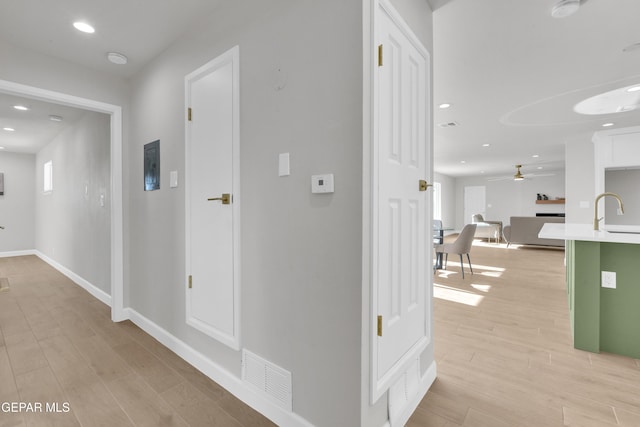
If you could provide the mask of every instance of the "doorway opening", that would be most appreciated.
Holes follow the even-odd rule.
[[[82,109],[106,114],[110,116],[110,191],[111,195],[110,216],[110,253],[111,257],[110,276],[110,288],[111,292],[109,301],[111,308],[111,317],[113,321],[127,320],[128,316],[124,308],[124,280],[123,237],[123,182],[122,159],[122,107],[97,101],[4,80],[0,80],[0,92],[17,96],[74,107]]]

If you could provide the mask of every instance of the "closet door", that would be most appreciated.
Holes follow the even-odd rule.
[[[240,343],[239,325],[240,293],[239,208],[239,76],[238,67],[239,49],[235,47],[186,77],[187,120],[186,125],[186,236],[187,268],[186,320],[188,324],[235,349],[239,349]]]

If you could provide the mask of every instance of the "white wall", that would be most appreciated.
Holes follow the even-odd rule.
[[[110,117],[104,114],[88,112],[77,122],[64,130],[36,155],[35,186],[36,215],[35,222],[36,238],[34,248],[70,270],[106,293],[110,294],[110,142]],[[53,192],[43,194],[43,164],[49,160],[53,161]],[[105,200],[101,206],[101,195]]]
[[[624,215],[617,215],[618,203],[614,198],[608,197],[605,198],[605,223],[611,225],[636,225],[640,224],[640,196],[638,193],[638,185],[640,182],[640,169],[629,169],[625,170],[609,170],[605,171],[605,191],[617,193],[623,201],[624,207]],[[602,215],[601,211],[598,216]]]
[[[441,189],[442,213],[441,218],[445,227],[455,227],[457,223],[456,220],[456,179],[452,177],[438,173],[434,173],[434,182],[439,182],[441,185]]]
[[[590,136],[584,136],[575,138],[565,144],[566,186],[567,191],[566,214],[565,222],[572,223],[593,224],[593,204],[595,193],[595,170],[594,147]],[[585,207],[580,207],[582,202]]]
[[[241,318],[242,346],[293,373],[293,411],[316,425],[354,426],[360,424],[360,359],[362,150],[362,10],[360,2],[279,0],[268,3],[247,1],[231,2],[163,53],[133,80],[132,105],[132,142],[130,147],[131,207],[130,306],[239,378],[241,369],[239,354],[185,324],[184,187],[168,188],[168,172],[175,169],[184,178],[184,76],[235,45],[240,45],[240,119],[242,223],[241,254],[242,271]],[[142,145],[156,139],[161,141],[161,190],[144,193],[142,186]],[[310,175],[328,172],[335,174],[336,193],[328,195],[310,194]],[[278,178],[278,153],[291,153],[291,176]],[[288,77],[284,90],[274,88],[274,71],[280,67]]]
[[[240,44],[241,72],[241,179],[243,203],[242,233],[242,330],[244,347],[293,372],[294,411],[316,425],[382,425],[387,418],[386,400],[382,398],[374,408],[361,408],[361,379],[369,373],[361,360],[363,344],[361,339],[362,299],[361,257],[362,241],[362,2],[274,0],[268,2],[241,0],[228,3],[168,49],[130,82],[0,42],[0,79],[122,106],[124,130],[125,303],[232,373],[240,376],[240,355],[184,324],[184,188],[168,189],[168,172],[178,169],[181,183],[184,176],[184,76],[232,46]],[[161,139],[161,191],[142,192],[142,145],[156,139]],[[431,10],[423,0],[393,0],[431,52]],[[309,193],[310,174],[334,172],[337,192],[318,197]],[[277,159],[280,152],[291,152],[291,177],[277,178]],[[273,86],[274,71],[280,67],[288,77],[285,90],[276,91]],[[433,360],[433,347],[424,352],[427,359]]]
[[[0,253],[35,249],[34,231],[35,211],[35,200],[34,196],[35,186],[35,155],[31,154],[11,153],[0,152],[0,172],[4,174],[4,184],[5,188],[4,195],[0,196],[0,226],[7,227],[0,231]]]
[[[7,81],[65,94],[116,105],[122,107],[123,130],[122,143],[125,148],[129,145],[129,104],[130,90],[128,82],[121,78],[106,74],[99,70],[91,69],[21,48],[0,40],[0,79]],[[123,156],[123,167],[124,255],[124,279],[125,283],[124,296],[126,307],[128,300],[128,270],[127,259],[129,238],[128,233],[128,156]]]
[[[483,176],[456,178],[456,228],[461,230],[465,223],[471,223],[471,218],[464,218],[464,187],[469,186],[486,186],[486,201],[487,205],[485,219],[502,221],[504,226],[510,223],[510,216],[535,216],[537,212],[554,213],[565,213],[565,205],[560,204],[542,205],[535,204],[537,193],[545,194],[551,199],[558,197],[565,197],[565,171],[544,171],[554,176],[536,177],[519,181],[511,180],[489,181]]]

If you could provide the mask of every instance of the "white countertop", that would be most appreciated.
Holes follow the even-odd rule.
[[[590,241],[599,242],[619,243],[640,244],[640,228],[636,227],[614,226],[605,226],[605,230],[595,231],[591,224],[558,223],[545,223],[539,233],[538,238]],[[611,231],[625,231],[622,233],[616,233]],[[631,233],[633,231],[639,234]]]

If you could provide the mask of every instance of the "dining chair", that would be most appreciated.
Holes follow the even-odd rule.
[[[462,278],[464,279],[464,274],[463,255],[466,254],[471,272],[473,274],[472,266],[469,255],[474,237],[477,226],[477,224],[466,224],[454,242],[441,244],[434,247],[435,253],[445,254],[444,270],[446,267],[449,253],[458,254],[460,258],[462,274]]]

